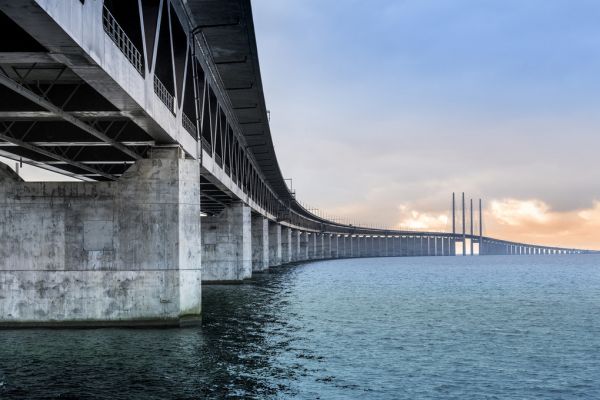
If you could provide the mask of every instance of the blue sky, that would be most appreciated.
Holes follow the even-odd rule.
[[[368,2],[348,0],[252,0],[267,107],[271,110],[271,125],[279,161],[285,176],[293,178],[299,198],[332,214],[388,225],[403,225],[416,214],[435,223],[441,214],[448,214],[450,193],[464,190],[474,197],[483,197],[488,202],[538,202],[561,218],[594,208],[600,197],[600,167],[596,157],[600,144],[600,1],[580,0],[377,0]],[[503,232],[506,226],[490,217],[487,228]]]

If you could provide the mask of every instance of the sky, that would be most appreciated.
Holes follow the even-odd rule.
[[[484,234],[501,238],[543,244],[600,249],[600,59],[600,0],[252,0],[263,85],[279,164],[286,178],[292,178],[298,199],[321,214],[353,223],[417,230],[450,230],[451,192],[466,192],[467,198],[484,199]],[[26,178],[39,179],[39,174],[26,167],[21,171]]]
[[[281,169],[286,178],[292,178],[298,199],[328,216],[370,225],[400,228],[450,230],[451,192],[466,192],[467,198],[484,199],[484,234],[535,243],[600,249],[600,60],[600,3],[596,0],[304,0],[252,0],[265,100],[271,116],[271,129]]]

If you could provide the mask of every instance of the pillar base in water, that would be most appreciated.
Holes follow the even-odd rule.
[[[137,161],[117,182],[24,182],[12,175],[5,166],[0,165],[0,229],[3,239],[0,243],[0,327],[28,327],[177,326],[199,320],[201,309],[200,220],[199,168],[196,161],[181,158],[177,149],[156,152],[157,158]]]

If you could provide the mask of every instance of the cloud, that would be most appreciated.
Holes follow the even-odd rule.
[[[411,210],[405,205],[400,205],[398,208],[401,214],[399,222],[396,227],[397,229],[412,230],[439,231],[443,231],[447,229],[449,220],[448,215],[435,213],[420,212],[416,210]]]
[[[554,210],[544,201],[537,199],[520,200],[515,199],[492,200],[484,218],[484,228],[487,234],[504,239],[531,243],[581,248],[600,249],[600,238],[598,234],[600,230],[600,201],[594,201],[591,207],[577,210],[566,210],[560,211]]]
[[[496,200],[491,202],[490,211],[493,217],[501,224],[505,224],[513,226],[521,226],[525,223],[531,223],[531,222],[543,224],[549,220],[549,206],[540,200],[526,200],[506,199],[500,201]]]

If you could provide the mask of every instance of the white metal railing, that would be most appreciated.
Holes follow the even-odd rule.
[[[154,91],[158,98],[162,101],[172,114],[175,114],[175,106],[174,97],[168,90],[156,75],[154,77]]]
[[[104,30],[130,62],[143,77],[144,71],[142,55],[110,12],[106,6],[103,6],[103,24]]]
[[[191,121],[185,113],[182,113],[182,125],[195,139],[197,136],[197,128],[195,123]]]

